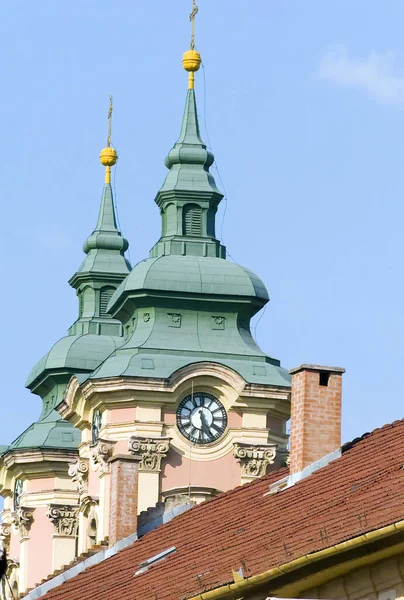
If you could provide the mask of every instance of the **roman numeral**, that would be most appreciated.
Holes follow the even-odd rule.
[[[211,426],[211,428],[217,430],[215,431],[220,432],[222,431],[222,427],[219,427],[213,422]]]

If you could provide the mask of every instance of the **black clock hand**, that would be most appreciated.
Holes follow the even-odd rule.
[[[204,432],[209,438],[210,436],[210,430],[204,414],[202,408],[199,412],[201,418],[202,428],[202,432]]]

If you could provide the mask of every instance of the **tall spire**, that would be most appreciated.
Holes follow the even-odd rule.
[[[162,221],[162,234],[160,239],[151,250],[150,255],[154,257],[168,254],[206,256],[225,258],[226,250],[215,237],[215,216],[218,205],[223,196],[218,189],[209,168],[214,163],[214,157],[201,139],[194,87],[194,73],[199,70],[201,63],[200,53],[195,50],[194,21],[198,10],[195,0],[193,0],[193,8],[190,18],[192,25],[191,48],[184,53],[182,61],[184,69],[189,72],[189,83],[180,135],[177,141],[165,159],[165,164],[169,172],[155,199],[161,211]]]
[[[122,235],[118,227],[111,183],[111,168],[118,160],[117,152],[111,146],[112,98],[111,95],[108,116],[108,127],[107,146],[100,152],[100,162],[105,168],[105,181],[97,223],[94,230],[83,245],[83,250],[87,256],[69,282],[77,291],[80,302],[79,319],[68,332],[77,334],[77,322],[111,319],[106,312],[107,299],[130,271],[131,267],[124,254],[128,247],[128,242]]]
[[[111,130],[113,106],[112,101],[112,96],[110,96],[110,102],[108,114],[108,128],[107,145],[100,153],[100,163],[105,166],[105,182],[97,224],[94,231],[87,239],[83,246],[83,250],[89,256],[79,268],[79,272],[86,271],[93,271],[98,270],[107,274],[111,272],[126,274],[128,273],[128,264],[123,255],[128,248],[128,241],[122,236],[118,227],[111,183],[111,167],[116,164],[118,158],[117,153],[111,146]],[[98,253],[98,251],[109,251],[108,260],[105,253]]]

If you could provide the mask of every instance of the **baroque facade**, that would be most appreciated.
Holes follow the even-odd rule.
[[[226,259],[226,250],[215,234],[215,215],[222,196],[209,169],[215,160],[200,136],[193,77],[200,64],[200,55],[193,48],[184,55],[183,65],[189,73],[189,84],[179,138],[164,160],[169,173],[155,198],[161,216],[161,236],[146,258],[132,268],[125,256],[129,244],[117,226],[110,173],[118,157],[109,142],[99,156],[106,173],[97,225],[82,247],[86,257],[68,283],[77,293],[78,318],[63,336],[31,370],[26,386],[43,400],[43,408],[39,418],[9,446],[3,447],[0,462],[0,486],[4,500],[2,540],[10,556],[8,576],[11,588],[19,594],[94,546],[115,542],[125,533],[133,533],[138,515],[162,503],[173,505],[181,498],[197,503],[261,476],[285,463],[287,456],[286,423],[290,416],[290,375],[275,358],[266,355],[252,338],[249,320],[268,302],[268,293],[261,279],[249,270]],[[132,482],[125,511],[117,506],[117,490],[122,472]]]

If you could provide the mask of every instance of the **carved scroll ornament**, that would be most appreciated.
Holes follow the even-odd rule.
[[[101,473],[108,473],[110,470],[109,460],[113,454],[114,445],[117,443],[115,441],[105,440],[99,438],[96,444],[94,444],[91,448],[92,457],[95,468],[100,470]]]
[[[12,514],[12,523],[16,526],[19,531],[21,537],[27,537],[34,519],[33,516],[34,508],[30,508],[24,507],[19,506]]]
[[[141,460],[139,470],[145,472],[159,472],[161,468],[161,460],[167,456],[170,444],[170,438],[153,438],[131,437],[129,441],[129,451],[132,453],[141,455]]]
[[[234,453],[235,457],[241,465],[242,472],[242,476],[247,477],[259,477],[265,474],[268,465],[273,464],[276,457],[276,445],[260,445],[234,444]]]
[[[50,505],[48,509],[47,515],[55,527],[55,533],[61,536],[76,536],[78,527],[78,506],[60,505]]]
[[[0,523],[0,547],[6,550],[7,554],[9,550],[9,549],[11,534],[11,525],[10,523],[6,523],[2,522],[4,523]]]
[[[87,491],[88,485],[89,464],[87,459],[78,458],[74,463],[70,463],[68,473],[72,480],[76,485],[79,492],[81,494]]]

